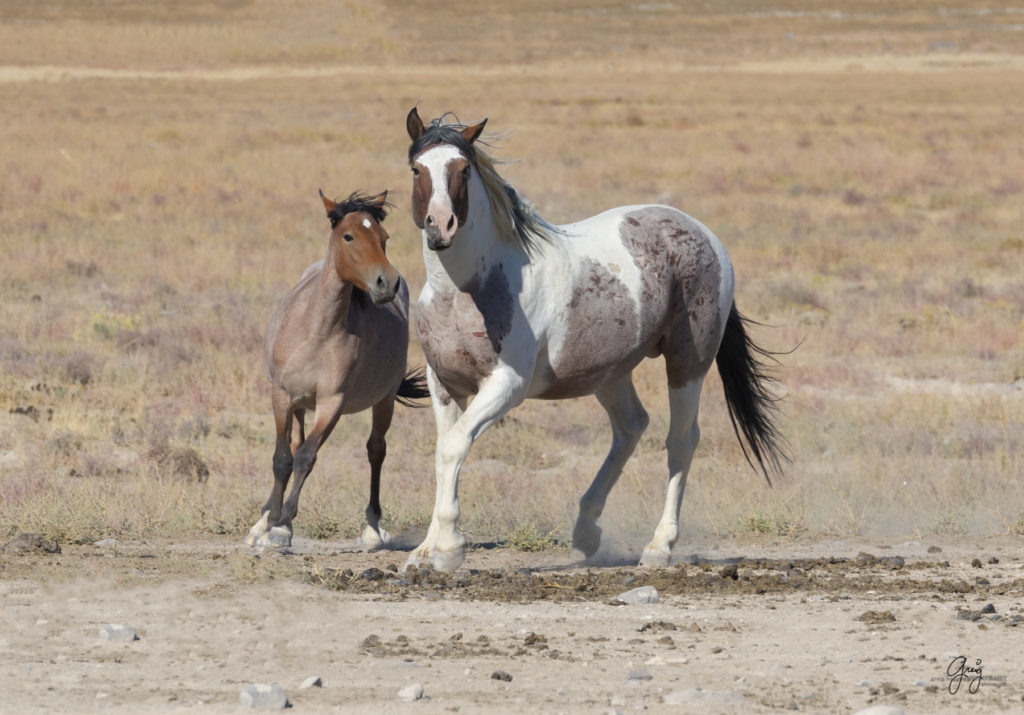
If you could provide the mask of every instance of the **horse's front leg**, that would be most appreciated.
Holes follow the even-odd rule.
[[[299,497],[305,481],[315,465],[319,449],[328,438],[341,414],[343,398],[340,394],[317,403],[313,428],[294,454],[294,480],[288,497],[281,507],[279,516],[275,521],[272,511],[270,519],[271,529],[261,536],[257,542],[257,549],[262,551],[267,548],[285,548],[291,545],[293,533],[292,522],[297,514]]]
[[[280,517],[284,493],[293,470],[293,455],[303,441],[303,410],[292,410],[288,396],[284,390],[278,388],[273,391],[272,402],[275,420],[276,440],[272,463],[274,482],[269,498],[261,510],[261,517],[251,528],[246,538],[246,543],[250,546],[256,546],[259,540]]]
[[[392,420],[394,409],[394,396],[392,395],[373,406],[371,433],[366,445],[371,474],[370,485],[370,499],[365,513],[367,524],[360,540],[362,547],[368,551],[380,549],[390,541],[390,536],[379,524],[382,513],[379,497],[382,467],[386,454],[386,435]]]
[[[435,413],[438,418],[438,438],[435,458],[436,484],[435,504],[430,527],[424,541],[410,555],[405,567],[419,564],[424,559],[430,558],[434,568],[443,571],[454,571],[464,560],[466,539],[458,530],[459,507],[457,491],[459,473],[473,443],[485,430],[525,398],[526,384],[520,373],[503,364],[483,381],[477,396],[459,417],[460,405],[448,396],[449,402],[445,405],[445,393],[431,371],[428,376]]]
[[[434,413],[437,437],[436,445],[440,444],[443,439],[465,412],[467,402],[466,398],[456,398],[449,394],[445,387],[441,384],[432,368],[428,365],[426,369],[427,382],[431,397],[431,406]],[[439,529],[436,502],[436,496],[440,486],[440,471],[437,471],[435,449],[435,477],[437,481],[435,489],[435,503],[430,524],[426,536],[419,546],[411,552],[403,568],[422,565],[425,559],[429,559],[436,544]]]

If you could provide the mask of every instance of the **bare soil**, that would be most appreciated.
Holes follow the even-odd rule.
[[[909,712],[1020,711],[1024,697],[1024,679],[1019,670],[1024,619],[1022,562],[1014,541],[995,538],[969,545],[928,542],[783,541],[692,543],[676,551],[679,563],[662,570],[631,567],[633,544],[610,545],[600,564],[574,564],[568,551],[525,553],[487,544],[470,549],[464,568],[453,574],[411,570],[400,574],[407,546],[365,555],[351,543],[296,540],[294,554],[257,557],[230,538],[184,544],[149,542],[62,546],[60,553],[47,553],[45,542],[21,540],[0,554],[1,699],[4,712],[59,711],[239,712],[239,692],[250,682],[279,683],[295,709],[304,711],[553,712],[655,711],[758,712],[793,709],[810,712],[851,712],[875,704],[895,705]],[[659,604],[611,606],[613,596],[642,584],[658,588]],[[137,630],[137,642],[101,640],[99,628],[121,622]],[[959,683],[947,673],[958,657],[983,670],[980,683],[970,674]],[[413,682],[424,686],[424,698],[412,705],[398,699],[398,691]],[[323,687],[298,688],[311,674],[322,678]]]

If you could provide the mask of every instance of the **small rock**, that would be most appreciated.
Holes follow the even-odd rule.
[[[423,686],[419,683],[413,683],[401,689],[398,693],[398,699],[407,702],[413,702],[422,698],[424,693]]]
[[[990,603],[984,606],[980,611],[981,614],[996,614],[996,609],[994,605]]]
[[[896,617],[890,610],[880,611],[869,610],[858,616],[856,620],[864,622],[870,625],[876,625],[886,623],[891,623],[896,621]]]
[[[988,559],[987,563],[993,565],[995,564],[999,564],[999,560],[998,558],[993,556]]]
[[[513,680],[513,676],[505,671],[501,670],[497,670],[491,673],[491,679],[502,681],[509,682]]]
[[[299,688],[301,690],[305,690],[314,687],[322,687],[322,679],[318,676],[313,675],[307,678],[303,681]]]
[[[114,642],[130,642],[140,639],[133,628],[124,624],[109,624],[99,628],[99,634],[100,638]]]
[[[976,568],[980,568],[982,567],[982,563],[980,559],[976,558],[974,558],[971,563],[972,567]]]
[[[934,545],[932,545],[928,547],[927,552],[930,553],[940,553],[943,551],[941,547]]]
[[[619,594],[610,601],[610,605],[632,605],[655,604],[659,602],[658,592],[656,588],[652,586],[641,586]]]
[[[649,671],[641,669],[631,670],[628,675],[627,680],[629,682],[636,682],[649,681],[653,679],[653,675]]]
[[[239,701],[243,705],[254,709],[269,710],[283,709],[289,706],[288,698],[282,688],[278,684],[252,683],[241,690]]]
[[[113,538],[108,538],[100,540],[93,543],[95,547],[107,549],[120,549],[124,547],[124,543],[117,539]]]

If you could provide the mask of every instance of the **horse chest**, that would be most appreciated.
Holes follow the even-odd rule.
[[[465,290],[445,294],[434,293],[419,302],[416,319],[417,334],[428,362],[443,385],[452,395],[467,396],[476,393],[481,381],[489,375],[498,362],[503,342],[511,330],[514,302],[506,279],[498,271],[491,271],[484,280],[473,279]]]

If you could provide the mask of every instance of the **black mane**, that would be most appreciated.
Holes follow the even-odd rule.
[[[335,208],[327,214],[333,229],[348,213],[359,212],[367,213],[379,223],[383,223],[388,213],[388,207],[394,206],[385,200],[382,204],[379,200],[387,193],[370,196],[360,195],[358,191],[352,193],[346,200],[336,202]]]
[[[439,118],[431,120],[422,133],[409,147],[408,158],[410,164],[417,155],[430,146],[448,144],[456,148],[471,162],[475,159],[475,149],[472,144],[465,139],[459,130],[467,128],[455,118],[453,122],[447,122],[446,118],[455,116],[449,112]]]

